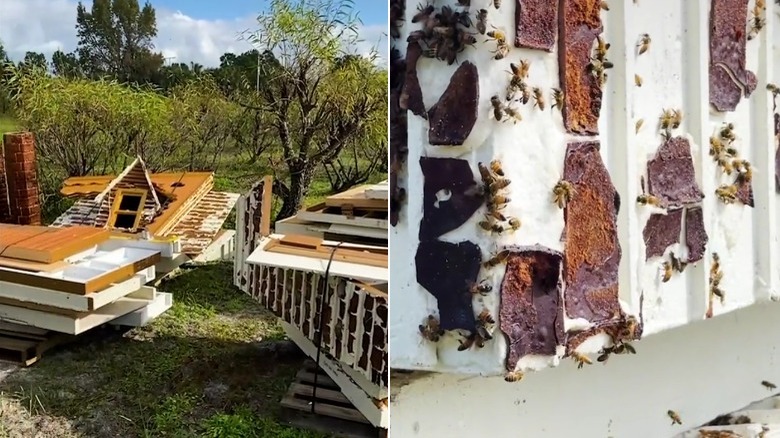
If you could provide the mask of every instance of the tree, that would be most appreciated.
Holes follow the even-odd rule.
[[[78,53],[88,75],[95,78],[107,75],[123,82],[146,83],[159,79],[159,72],[164,62],[162,54],[153,52],[154,47],[152,41],[157,34],[155,9],[147,2],[141,9],[137,0],[94,0],[90,12],[80,1],[77,7],[77,15]]]
[[[266,78],[263,86],[259,88],[258,103],[242,103],[265,114],[278,135],[285,172],[278,172],[274,182],[274,193],[282,198],[283,203],[276,220],[294,215],[301,207],[317,170],[325,163],[332,162],[350,141],[361,135],[367,124],[374,123],[386,130],[386,120],[378,120],[373,116],[386,107],[386,77],[374,67],[372,62],[347,62],[347,68],[335,67],[349,54],[346,48],[355,47],[358,40],[356,29],[359,22],[351,13],[352,2],[348,0],[272,0],[269,12],[258,17],[258,30],[247,38],[256,46],[264,48],[269,56],[273,55],[273,62],[261,63],[261,74]]]
[[[77,54],[73,52],[66,54],[60,50],[53,53],[52,58],[51,65],[53,73],[58,76],[70,78],[82,77],[83,73]]]
[[[19,68],[25,70],[31,70],[33,69],[46,71],[48,66],[45,54],[42,53],[27,51],[23,59],[19,64]]]

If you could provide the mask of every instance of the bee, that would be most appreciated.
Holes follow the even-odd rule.
[[[521,226],[521,222],[519,218],[513,217],[511,218],[510,218],[508,222],[512,230],[513,231],[517,231]]]
[[[426,339],[432,342],[439,342],[440,337],[444,335],[444,331],[441,329],[439,321],[432,314],[427,317],[425,324],[419,325],[419,330],[422,336]]]
[[[487,280],[483,280],[478,283],[476,282],[472,282],[469,287],[469,290],[472,295],[486,295],[492,291],[492,286]]]
[[[609,11],[609,6],[607,2],[605,1],[601,1],[600,4],[600,8],[604,10]]]
[[[502,250],[494,256],[488,260],[483,263],[483,267],[487,268],[491,268],[505,262],[509,258],[510,252],[509,250]]]
[[[522,80],[528,77],[529,73],[530,65],[530,61],[526,60],[527,59],[522,59],[519,66],[513,63],[510,63],[510,67],[512,71],[513,80],[523,81]]]
[[[489,310],[485,309],[483,309],[481,313],[478,315],[477,320],[478,323],[486,326],[488,325],[495,324],[495,320],[493,318],[490,314]]]
[[[651,37],[646,33],[641,35],[640,40],[640,42],[636,45],[639,49],[638,51],[638,55],[641,55],[646,52],[649,48],[651,41]]]
[[[492,0],[492,2],[493,6],[497,9],[499,9],[501,5],[501,0]]]
[[[487,27],[486,26],[487,22],[488,10],[486,9],[481,9],[477,12],[476,17],[477,22],[476,24],[476,28],[480,34],[485,35]]]
[[[760,383],[769,390],[774,390],[778,387],[776,385],[768,381],[765,380]]]
[[[464,351],[469,349],[474,346],[476,341],[478,341],[476,333],[471,335],[470,335],[462,339],[458,339],[460,344],[458,348],[458,351]]]
[[[687,262],[684,262],[680,259],[675,256],[673,252],[670,252],[670,257],[672,268],[677,271],[681,273],[684,271],[687,266]]]
[[[638,87],[642,87],[643,83],[643,81],[642,77],[637,74],[636,73],[634,78],[635,80],[635,85]]]
[[[576,352],[572,352],[570,355],[575,362],[577,362],[577,368],[580,369],[586,364],[590,365],[591,363],[592,365],[592,360],[587,356]]]
[[[560,180],[553,189],[553,202],[557,204],[559,208],[563,209],[568,203],[571,199],[576,193],[573,185],[569,181]]]
[[[505,175],[500,161],[496,159],[497,160],[492,160],[490,163],[490,171],[491,171],[497,175],[502,177]]]
[[[780,95],[780,87],[772,83],[768,83],[766,88],[767,88],[768,91],[771,92],[774,97],[778,97],[776,96]]]
[[[483,163],[479,161],[478,167],[482,181],[485,185],[488,185],[495,179],[489,168]],[[490,164],[491,169],[493,166],[493,162],[498,162],[498,160],[493,160]]]
[[[624,348],[626,353],[632,354],[636,354],[636,350],[635,349],[631,344],[627,343],[622,343],[621,346],[622,347]]]
[[[671,263],[667,261],[664,261],[662,265],[663,274],[662,278],[662,282],[667,282],[671,279],[673,272],[673,268]]]
[[[506,35],[504,31],[495,27],[496,26],[492,26],[494,30],[487,32],[486,34],[489,38],[494,40],[498,43],[500,44],[502,43],[506,43]]]
[[[600,61],[606,60],[607,51],[609,50],[610,44],[605,42],[599,35],[596,38],[597,45],[595,49],[596,55],[596,59]]]
[[[639,134],[638,133],[639,131],[643,125],[644,121],[644,119],[638,119],[635,125],[635,133]]]
[[[667,415],[671,418],[672,422],[672,425],[677,424],[681,425],[682,424],[681,419],[678,413],[672,410],[667,410]]]
[[[748,183],[752,181],[753,172],[751,164],[746,160],[741,160],[741,164],[742,170],[738,177],[738,182]]]
[[[543,111],[545,107],[545,101],[543,93],[541,89],[537,87],[533,87],[533,95],[535,102],[534,106],[539,108],[539,109]]]
[[[504,380],[507,382],[517,382],[521,380],[524,376],[523,372],[517,371],[513,371],[505,374]]]
[[[725,299],[725,294],[722,289],[721,289],[717,286],[712,286],[710,289],[713,295],[718,297],[722,305],[724,303]]]
[[[502,209],[504,204],[508,204],[511,200],[511,198],[501,195],[496,194],[489,198],[487,203],[489,208],[495,208]]]
[[[738,190],[737,186],[733,184],[729,185],[722,185],[716,189],[715,193],[719,199],[723,202],[727,204],[734,202],[736,199],[737,190]]]
[[[531,97],[531,92],[530,87],[529,87],[524,83],[522,83],[519,88],[521,92],[521,97],[520,101],[525,105],[526,104],[530,101]]]
[[[483,230],[487,231],[491,231],[494,224],[487,220],[484,221],[480,221],[478,224]]]
[[[511,182],[511,180],[506,178],[500,177],[499,178],[495,178],[489,185],[489,189],[491,193],[495,193],[499,190],[506,188]]]
[[[662,130],[669,131],[672,127],[674,123],[675,116],[674,114],[674,110],[668,110],[664,109],[662,114],[659,119],[660,119],[660,126]]]
[[[717,160],[719,156],[723,154],[726,149],[726,147],[720,139],[716,137],[712,136],[710,139],[710,147],[709,154]]]
[[[504,41],[505,42],[498,42],[496,51],[491,52],[495,54],[494,57],[495,60],[500,60],[504,58],[508,55],[510,49],[508,44]]]
[[[710,277],[710,285],[715,287],[719,286],[720,283],[723,277],[723,272],[719,270],[715,272],[711,272]]]
[[[507,220],[505,216],[499,211],[498,210],[494,210],[489,212],[491,217],[492,217],[496,220],[503,222]]]
[[[517,109],[507,105],[508,106],[504,106],[504,110],[505,114],[513,119],[515,124],[519,121],[522,121],[522,115],[521,115],[519,110]]]
[[[731,175],[734,170],[734,167],[731,160],[727,157],[722,155],[721,156],[716,159],[718,160],[716,160],[718,164],[723,170],[727,175]]]
[[[751,40],[760,33],[766,24],[766,20],[759,15],[754,15],[749,21],[750,25],[750,29],[746,40]]]
[[[720,137],[725,140],[730,141],[734,141],[736,137],[734,133],[734,127],[733,123],[727,123],[720,131]]]
[[[550,110],[557,108],[562,111],[565,101],[565,97],[564,93],[561,89],[557,88],[553,88],[552,92],[552,96],[553,104]]]
[[[500,99],[498,95],[491,96],[491,103],[493,108],[493,112],[494,116],[497,121],[501,121],[503,117],[504,113],[504,109],[505,107],[503,103]]]
[[[681,124],[683,117],[682,111],[678,110],[672,110],[671,127],[673,129],[678,129]]]
[[[715,251],[712,255],[713,263],[711,267],[710,273],[716,272],[720,270],[720,261],[719,254]]]
[[[649,205],[657,207],[662,207],[660,199],[653,195],[647,194],[642,194],[637,197],[637,203],[644,205]]]
[[[434,10],[434,4],[429,4],[423,8],[421,3],[418,7],[418,11],[413,17],[411,21],[412,23],[416,23],[424,20],[428,20],[428,19]]]
[[[609,358],[609,357],[613,352],[613,348],[611,347],[605,347],[600,351],[600,355],[596,358],[598,362],[606,363]]]

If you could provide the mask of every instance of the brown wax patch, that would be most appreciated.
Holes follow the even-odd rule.
[[[559,0],[515,0],[516,6],[515,12],[516,34],[514,44],[517,47],[544,50],[552,53],[558,30],[558,8]]]
[[[420,225],[419,240],[433,240],[444,234],[461,226],[477,211],[484,202],[484,197],[477,192],[477,183],[468,161],[461,159],[420,157],[420,164],[424,178],[423,195],[423,215]],[[447,191],[450,199],[442,200],[437,194],[441,195]]]
[[[689,143],[685,137],[673,137],[661,145],[653,159],[648,162],[648,191],[660,199],[667,208],[674,208],[681,207],[685,204],[690,204],[699,202],[705,197],[697,183]]]
[[[409,110],[420,117],[427,118],[417,72],[417,64],[419,59],[422,55],[422,49],[417,42],[411,42],[407,44],[406,61],[406,73],[399,102],[400,108],[405,110]]]
[[[712,0],[710,14],[710,63],[709,70],[710,92],[710,102],[719,112],[734,111],[742,96],[749,97],[756,87],[756,78],[754,74],[746,69],[746,52],[748,12],[748,0]]]
[[[591,60],[592,50],[595,39],[603,30],[600,14],[600,2],[592,0],[561,0],[561,12],[559,16],[559,63],[561,87],[566,97],[563,112],[564,126],[568,132],[580,134],[598,134],[598,122],[602,101],[602,91],[598,79],[587,70]]]
[[[415,258],[417,282],[437,299],[440,323],[443,330],[452,330],[461,329],[473,332],[476,327],[471,294],[469,290],[469,285],[475,283],[481,266],[481,251],[477,245],[467,241],[456,244],[437,241],[420,241]]]
[[[478,116],[479,84],[477,66],[466,60],[455,72],[451,78],[448,86],[438,101],[428,112],[429,126],[429,144],[434,145],[462,145],[472,130]]]
[[[745,205],[752,207],[754,207],[754,200],[752,186],[751,182],[746,181],[738,179],[736,183],[738,188],[736,195],[737,199]]]
[[[643,236],[646,247],[646,260],[663,254],[667,247],[679,242],[682,223],[682,209],[668,211],[666,215],[662,214],[653,214],[649,219],[643,231]]]
[[[621,256],[621,250],[618,240],[616,219],[619,199],[608,172],[601,159],[598,142],[583,142],[568,144],[564,167],[564,179],[572,183],[576,191],[564,211],[566,242],[565,246],[564,277],[566,285],[566,312],[570,318],[583,318],[592,322],[608,319],[621,312],[618,301],[618,267]]]
[[[562,285],[560,276],[562,259],[560,253],[540,246],[535,246],[520,249],[508,258],[506,270],[501,287],[501,305],[499,313],[500,330],[508,337],[508,354],[505,365],[508,370],[514,370],[519,359],[528,354],[541,355],[555,355],[557,345],[563,345],[564,336],[563,325],[563,306],[561,294]]]
[[[686,223],[685,240],[688,251],[688,256],[686,262],[693,263],[702,259],[707,246],[708,238],[703,219],[703,212],[701,207],[691,207],[686,209]]]

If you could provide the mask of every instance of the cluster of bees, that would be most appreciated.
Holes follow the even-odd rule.
[[[725,184],[718,187],[715,192],[718,199],[727,204],[735,202],[737,198],[737,193],[740,185],[744,183],[748,183],[752,182],[753,170],[751,163],[744,159],[740,158],[737,150],[733,145],[736,138],[734,131],[734,125],[731,123],[726,123],[719,131],[717,136],[710,137],[710,149],[709,154],[726,175],[731,175],[737,173],[735,181],[731,184]]]
[[[560,179],[553,189],[553,201],[560,209],[564,209],[573,196],[576,194],[576,190],[571,182]]]
[[[512,105],[513,102],[519,102],[524,105],[527,104],[533,100],[533,107],[543,112],[547,106],[545,95],[542,89],[538,87],[530,87],[525,80],[528,78],[530,67],[530,61],[524,59],[518,64],[510,63],[511,73],[511,77],[506,92],[506,101],[510,103],[504,103],[498,95],[491,96],[491,102],[494,116],[497,121],[502,121],[505,115],[509,117],[505,120],[513,119],[515,123],[522,120],[519,110]],[[562,90],[558,88],[553,88],[552,93],[552,99],[553,103],[551,110],[557,108],[562,111],[564,103],[564,94]]]
[[[757,36],[766,24],[766,20],[763,16],[766,9],[765,0],[755,0],[755,4],[751,11],[751,16],[748,21],[748,25],[749,29],[747,37],[747,40],[751,40]]]
[[[486,219],[479,222],[479,226],[484,230],[493,233],[499,234],[505,231],[515,231],[520,228],[521,224],[519,218],[506,216],[501,212],[511,200],[505,193],[507,188],[511,182],[505,175],[499,160],[492,160],[488,166],[482,163],[478,163],[478,167],[483,185],[481,189],[482,193],[485,198],[487,209]]]
[[[620,355],[623,354],[636,354],[636,350],[631,344],[627,342],[627,339],[633,339],[639,326],[636,317],[630,316],[626,318],[626,325],[617,335],[613,340],[613,345],[609,347],[605,347],[600,350],[597,359],[598,362],[606,363],[610,356],[614,354]],[[577,364],[577,368],[580,369],[586,364],[590,365],[594,362],[586,355],[573,351],[568,354]]]
[[[591,57],[591,61],[588,65],[588,71],[597,78],[601,87],[605,86],[607,79],[607,75],[606,70],[614,67],[614,64],[606,58],[608,49],[610,48],[610,44],[605,42],[600,36],[596,36],[596,46],[594,50],[594,56]]]
[[[659,124],[662,137],[667,141],[671,138],[673,130],[679,128],[683,119],[683,115],[681,110],[673,109],[664,109],[661,116],[659,118]]]
[[[688,263],[683,261],[675,256],[674,252],[670,252],[670,261],[663,261],[662,268],[663,273],[662,276],[662,282],[668,282],[672,276],[674,271],[681,273],[684,271]]]
[[[435,58],[446,62],[450,65],[456,61],[457,54],[465,50],[466,46],[476,44],[475,35],[465,30],[472,26],[472,21],[467,11],[455,11],[449,6],[443,6],[439,13],[434,13],[435,9],[433,3],[423,7],[418,5],[418,12],[412,17],[412,23],[422,23],[422,29],[411,32],[406,41],[411,42],[417,42],[423,50],[423,55],[430,58]]]
[[[725,298],[725,293],[720,287],[720,283],[723,277],[723,273],[720,267],[720,262],[718,253],[713,253],[712,258],[713,258],[713,262],[710,269],[709,276],[709,281],[710,297],[717,297],[723,305]]]

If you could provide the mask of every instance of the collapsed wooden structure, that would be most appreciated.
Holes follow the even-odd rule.
[[[238,201],[235,267],[235,285],[280,317],[286,334],[311,358],[319,361],[319,365],[338,386],[349,401],[376,427],[388,428],[387,395],[389,371],[387,349],[388,305],[387,234],[385,230],[383,244],[377,235],[372,244],[348,242],[365,239],[359,232],[334,241],[330,230],[297,234],[272,234],[270,229],[271,177],[265,177]],[[384,203],[384,218],[370,219],[380,228],[383,220],[386,229],[387,201],[368,198],[365,187],[338,195],[346,210],[374,206],[379,213]],[[342,215],[341,224],[356,228],[362,226],[351,224],[358,216]],[[287,224],[297,222],[296,227],[308,221],[294,216]],[[334,215],[333,211],[322,214]]]

